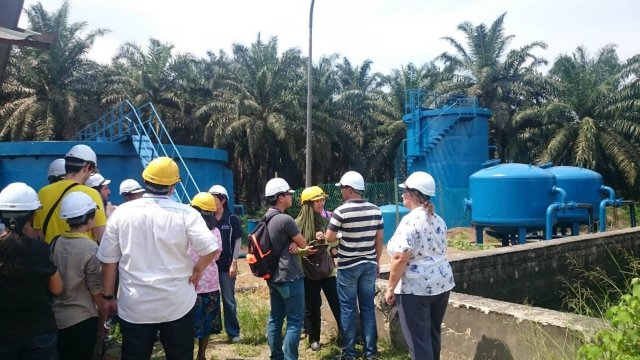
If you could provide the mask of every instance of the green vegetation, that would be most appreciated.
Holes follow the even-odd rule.
[[[594,360],[604,359],[627,360],[636,359],[640,358],[640,278],[634,278],[630,283],[628,292],[622,296],[618,304],[608,308],[605,315],[606,319],[610,321],[611,326],[607,329],[599,331],[592,342],[581,347],[579,354],[581,359]]]
[[[422,64],[406,63],[386,74],[372,72],[372,59],[356,64],[336,53],[315,60],[313,72],[313,183],[328,183],[337,179],[346,168],[360,170],[370,182],[390,181],[394,176],[396,152],[405,135],[404,108],[405,90],[415,88],[438,91],[443,94],[463,94],[478,97],[481,106],[491,108],[490,139],[502,161],[532,162],[545,161],[591,168],[603,174],[606,183],[628,198],[638,197],[640,172],[640,54],[619,60],[615,46],[606,44],[592,56],[582,46],[554,60],[548,74],[543,74],[541,66],[548,62],[536,54],[547,45],[539,40],[514,49],[509,46],[515,35],[506,33],[504,13],[489,25],[464,22],[458,25],[463,42],[449,36],[442,38],[443,53],[434,59],[421,59]],[[14,48],[7,71],[7,78],[0,88],[0,140],[65,140],[119,101],[129,99],[137,105],[153,101],[176,143],[227,149],[236,184],[237,198],[251,213],[259,208],[264,183],[275,174],[288,179],[294,188],[302,187],[305,162],[306,60],[299,49],[279,49],[277,38],[257,39],[251,44],[233,44],[231,53],[213,51],[202,57],[176,52],[172,44],[151,38],[146,46],[128,42],[121,45],[109,65],[100,65],[86,58],[95,40],[108,30],[90,30],[89,23],[69,23],[69,3],[64,1],[58,10],[45,9],[41,3],[26,8],[31,31],[59,33],[59,39],[48,52],[29,48]]]
[[[269,296],[265,289],[259,289],[257,290],[238,293],[236,297],[237,299],[238,318],[242,332],[242,345],[237,348],[245,352],[251,351],[251,346],[245,346],[250,345],[263,344],[267,342],[266,333],[267,321],[270,309],[269,304]]]

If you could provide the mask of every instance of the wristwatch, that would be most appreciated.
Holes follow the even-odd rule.
[[[104,300],[112,300],[114,299],[114,295],[105,295],[103,292],[101,295]]]

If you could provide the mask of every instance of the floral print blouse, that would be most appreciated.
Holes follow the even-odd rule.
[[[440,294],[450,290],[455,286],[452,269],[446,257],[447,253],[447,242],[446,238],[447,228],[443,219],[436,214],[430,217],[422,206],[418,206],[402,218],[394,234],[387,244],[388,254],[410,252],[412,253],[404,273],[394,290],[395,294],[409,294],[423,296],[431,296]]]
[[[201,277],[197,284],[195,288],[197,293],[200,294],[208,293],[220,290],[218,269],[216,261],[219,256],[216,256],[202,273]],[[218,248],[221,249],[222,247],[221,235],[219,229],[215,228],[211,230],[215,237],[218,244]],[[194,264],[198,261],[199,256],[189,247],[188,252],[192,259]]]

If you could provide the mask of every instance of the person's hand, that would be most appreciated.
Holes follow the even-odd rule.
[[[291,242],[288,249],[290,254],[297,254],[298,250],[298,247],[296,243],[295,242]]]
[[[117,313],[117,301],[114,299],[108,300],[102,299],[98,305],[99,309],[99,314],[100,318],[105,319]]]
[[[233,260],[235,261],[232,261],[229,269],[229,274],[230,278],[235,279],[237,275],[237,261]]]
[[[385,293],[385,302],[389,305],[393,305],[395,302],[395,296],[394,291],[392,288],[388,288]]]
[[[309,245],[304,249],[307,253],[307,255],[312,255],[318,252],[318,249],[314,248],[314,246],[310,245]]]
[[[194,286],[197,286],[198,283],[200,278],[202,275],[202,270],[197,269],[195,266],[194,266],[192,275],[190,276],[189,281],[190,284],[194,284]]]
[[[321,241],[325,239],[325,234],[321,231],[317,231],[315,235],[315,239]]]

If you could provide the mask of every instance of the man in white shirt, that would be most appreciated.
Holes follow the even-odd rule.
[[[147,193],[141,198],[123,204],[116,209],[110,218],[97,255],[102,264],[104,306],[109,313],[115,311],[115,280],[119,269],[119,287],[117,309],[123,337],[122,350],[122,359],[149,359],[158,332],[168,360],[192,359],[194,344],[194,306],[196,299],[196,292],[194,287],[206,267],[220,250],[213,235],[198,212],[189,206],[175,202],[170,197],[180,179],[177,163],[167,157],[161,157],[152,161],[143,172]],[[189,247],[199,255],[199,261],[194,265],[188,253]]]

